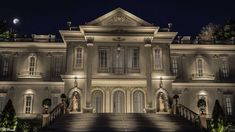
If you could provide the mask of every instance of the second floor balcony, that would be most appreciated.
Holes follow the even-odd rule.
[[[98,68],[98,72],[101,73],[110,73],[118,75],[132,73],[140,73],[140,68],[134,68],[120,67],[107,67],[105,68]]]
[[[34,78],[41,79],[43,76],[44,75],[40,72],[24,71],[19,73],[18,74],[18,78]]]
[[[215,75],[213,74],[192,74],[192,80],[199,81],[200,80],[201,81],[205,80],[206,81],[211,81],[215,80]]]

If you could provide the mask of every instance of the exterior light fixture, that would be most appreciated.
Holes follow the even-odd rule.
[[[121,45],[119,43],[117,46],[117,52],[120,53],[121,49]]]

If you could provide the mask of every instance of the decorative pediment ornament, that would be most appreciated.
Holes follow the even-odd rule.
[[[127,26],[128,24],[128,26],[132,25],[133,26],[138,24],[136,23],[125,15],[120,13],[119,13],[117,14],[106,21],[103,22],[103,25],[107,25],[118,26]]]

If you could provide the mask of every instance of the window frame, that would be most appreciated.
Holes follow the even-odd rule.
[[[32,54],[28,57],[28,73],[30,76],[35,76],[36,75],[36,70],[37,70],[37,57],[36,54]],[[31,72],[31,68],[32,68],[32,66],[31,66],[31,58],[34,58],[34,66],[33,66],[33,69],[34,69],[33,72]],[[32,74],[31,74],[32,73]]]
[[[175,56],[171,58],[172,70],[172,74],[177,77],[179,73],[178,59],[179,58]],[[175,66],[176,66],[176,67],[175,68]]]
[[[33,107],[34,99],[34,95],[32,94],[25,94],[24,97],[24,109],[23,113],[26,114],[31,114],[33,113]],[[31,106],[27,106],[27,97],[31,97],[31,101],[30,99],[31,103],[30,105]],[[28,113],[27,108],[29,107],[29,113]]]
[[[221,76],[224,78],[229,78],[230,70],[229,62],[227,57],[222,57],[221,60],[221,67],[220,68],[222,76],[221,74]]]
[[[224,106],[226,113],[228,116],[232,116],[233,114],[233,99],[232,95],[226,94],[228,95],[224,95]],[[227,100],[227,99],[229,99],[228,103]]]
[[[78,46],[73,50],[75,50],[74,53],[75,53],[74,56],[74,62],[73,60],[74,64],[74,69],[83,69],[84,67],[84,47],[80,46]],[[80,66],[77,65],[78,61],[78,49],[81,49],[81,55],[80,59],[81,63]]]
[[[153,66],[154,70],[163,70],[163,56],[162,47],[161,49],[158,45],[157,47],[154,47],[153,50]],[[159,67],[157,66],[158,64],[157,65],[157,60],[156,56],[157,58],[156,51],[157,50],[159,50],[159,57],[158,55],[159,61]]]
[[[98,47],[98,72],[105,73],[110,71],[110,47]],[[101,53],[102,51],[106,51],[106,55],[105,56],[101,56]],[[103,62],[103,59],[106,58],[106,61]],[[105,64],[104,66],[102,65]]]
[[[204,61],[202,57],[197,57],[196,60],[196,75],[199,77],[203,77],[204,75]],[[200,65],[202,66],[199,67],[199,63],[201,60],[201,64]]]

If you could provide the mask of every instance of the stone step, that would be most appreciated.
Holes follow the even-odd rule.
[[[80,131],[89,132],[94,132],[98,131],[103,132],[118,132],[125,131],[134,132],[146,131],[167,132],[173,132],[177,131],[178,132],[199,131],[199,129],[195,128],[195,126],[191,123],[182,118],[173,116],[172,115],[162,114],[163,115],[155,114],[135,114],[137,113],[123,114],[103,113],[101,114],[68,114],[64,115],[58,119],[51,125],[46,128],[47,129],[42,130],[42,132],[76,132]]]

